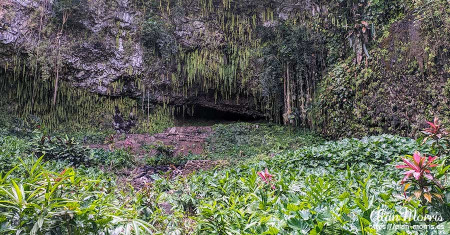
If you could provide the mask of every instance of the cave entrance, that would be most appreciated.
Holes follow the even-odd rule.
[[[197,106],[192,107],[188,108],[179,111],[175,113],[176,124],[182,126],[212,125],[222,123],[245,122],[263,122],[266,120],[262,117],[255,117],[250,115],[235,113],[236,112],[223,111],[207,107]]]

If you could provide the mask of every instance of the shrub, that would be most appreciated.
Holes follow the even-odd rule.
[[[365,137],[361,139],[351,138],[353,139],[345,139],[338,141],[330,141],[316,147],[308,147],[286,154],[292,157],[288,160],[289,164],[296,163],[311,167],[324,166],[331,166],[337,168],[344,169],[349,165],[356,165],[362,163],[367,163],[379,167],[383,167],[387,164],[396,160],[398,156],[402,156],[410,153],[416,150],[426,153],[430,153],[431,149],[429,145],[421,145],[416,141],[411,139],[389,135],[382,135],[378,136]]]
[[[92,159],[95,163],[96,165],[101,166],[107,167],[108,169],[117,170],[132,167],[136,162],[134,156],[128,151],[124,149],[117,149],[113,151],[108,151],[101,149],[95,149],[97,150],[92,150]]]
[[[53,10],[55,15],[55,19],[60,23],[63,21],[63,17],[67,17],[67,23],[66,21],[67,26],[76,27],[83,27],[83,24],[80,22],[85,16],[88,9],[88,4],[89,4],[87,0],[55,0],[53,6]]]
[[[297,149],[304,146],[310,145],[314,145],[323,141],[320,137],[316,136],[312,133],[302,129],[294,128],[290,129],[286,127],[276,125],[268,124],[235,123],[226,125],[215,125],[213,134],[207,140],[207,149],[210,158],[219,159],[227,158],[236,159],[248,158],[260,154],[269,154],[274,155],[287,150]]]
[[[69,164],[76,166],[83,164],[89,164],[90,160],[89,161],[90,154],[89,149],[80,144],[81,143],[76,142],[74,138],[68,138],[67,136],[63,138],[46,136],[39,134],[33,140],[32,149],[36,156],[40,156],[44,155],[46,160],[63,160],[69,162]]]
[[[28,174],[11,175],[0,180],[0,234],[128,234],[132,230],[137,233],[153,233],[152,226],[148,223],[137,218],[137,213],[132,202],[125,200],[116,188],[110,186],[110,182],[105,177],[91,178],[78,174],[74,168],[67,168],[60,172],[54,172],[46,169],[41,159],[25,162],[18,167]]]
[[[404,204],[403,190],[397,190],[396,183],[398,176],[392,169],[392,164],[397,157],[418,149],[431,152],[429,144],[423,146],[411,139],[386,135],[359,139],[346,139],[335,142],[327,142],[321,145],[303,148],[296,151],[282,153],[273,158],[248,165],[246,164],[222,171],[208,172],[192,176],[184,187],[189,187],[188,192],[195,192],[195,206],[198,211],[197,233],[201,234],[225,233],[254,234],[384,234],[389,232],[389,228],[377,215],[378,210],[383,210],[386,214],[403,217],[405,210],[428,215],[440,213],[442,220],[433,221],[429,224],[444,226],[449,217],[447,205],[422,207],[419,203]],[[269,184],[258,184],[258,174],[261,179],[272,183],[274,190],[268,190]],[[255,171],[264,168],[270,168],[270,174]],[[415,225],[415,221],[405,221],[401,224]],[[448,195],[442,198],[448,203]]]
[[[432,148],[433,148],[436,155],[439,156],[449,157],[450,155],[450,135],[449,133],[440,122],[440,121],[436,116],[433,121],[434,122],[431,122],[427,121],[429,127],[423,130],[422,133],[426,135],[424,139],[423,138],[423,143],[430,141],[431,143]]]
[[[175,179],[153,175],[154,180],[138,192],[131,187],[127,193],[116,189],[116,179],[98,169],[80,166],[75,169],[66,167],[64,161],[48,161],[44,163],[32,156],[25,157],[10,174],[0,174],[0,234],[13,234],[19,231],[28,234],[115,234],[139,232],[143,234],[321,234],[377,234],[402,233],[403,229],[389,230],[391,224],[411,225],[424,224],[443,227],[443,233],[448,234],[447,222],[450,218],[447,171],[449,167],[441,157],[425,159],[434,163],[428,169],[422,165],[424,179],[428,173],[442,184],[442,201],[437,197],[425,204],[413,198],[409,201],[404,200],[404,190],[398,187],[400,173],[392,170],[399,157],[417,150],[428,155],[436,151],[429,139],[422,146],[420,141],[389,135],[375,136],[358,139],[346,139],[305,146],[300,145],[316,142],[299,134],[283,140],[288,135],[282,127],[278,134],[270,135],[264,131],[266,127],[250,125],[241,133],[229,126],[229,133],[225,129],[214,134],[224,137],[217,142],[231,140],[233,144],[244,143],[238,148],[250,148],[261,139],[270,139],[257,146],[270,145],[278,155],[235,165],[229,168],[203,172]],[[101,150],[92,150],[93,161],[100,165],[121,159],[113,164],[121,165],[131,162],[124,149],[112,152]],[[440,215],[442,220],[419,222],[406,220],[385,222],[376,216],[381,209],[384,214],[400,217],[408,210],[419,215]],[[160,156],[172,148],[160,144]],[[266,149],[259,154],[271,154]],[[245,139],[245,130],[250,130]],[[295,151],[290,146],[298,146]],[[13,154],[17,160],[20,155]],[[7,141],[18,141],[13,138]],[[437,232],[430,228],[431,233]]]
[[[173,164],[177,165],[181,163],[182,159],[177,156],[174,156],[175,152],[175,147],[171,145],[166,145],[162,142],[161,141],[157,141],[157,142],[151,145],[145,147],[149,150],[153,150],[152,149],[156,150],[156,155],[148,158],[147,157],[146,162],[147,164],[156,166],[157,165],[164,165]]]
[[[178,48],[175,37],[173,36],[165,26],[161,20],[150,18],[144,23],[142,31],[142,41],[144,46],[157,55],[162,58],[166,60],[171,60],[172,56],[176,54],[178,50]]]
[[[19,156],[27,150],[28,150],[30,146],[29,145],[27,141],[13,136],[0,136],[0,172],[7,172],[20,163],[20,162],[17,157],[18,156]]]
[[[444,200],[449,187],[442,183],[441,180],[445,180],[444,176],[446,176],[450,166],[446,162],[448,158],[450,144],[449,139],[449,134],[436,116],[433,122],[427,122],[429,127],[422,131],[426,136],[422,142],[424,144],[428,141],[431,147],[432,151],[437,156],[430,156],[428,157],[417,152],[416,151],[412,157],[408,155],[402,159],[405,165],[397,165],[396,168],[403,169],[407,169],[407,171],[403,173],[405,175],[400,184],[404,184],[403,193],[408,202],[412,200],[412,196],[407,195],[408,192],[412,191],[415,198],[419,201],[423,208],[427,208],[427,203],[431,204],[433,210],[438,211],[445,217],[449,217],[450,205]],[[423,216],[427,212],[423,209]]]

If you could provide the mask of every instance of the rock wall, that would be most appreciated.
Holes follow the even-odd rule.
[[[65,72],[61,77],[66,80],[72,81],[75,86],[87,87],[93,91],[103,94],[107,93],[109,84],[119,79],[126,79],[130,77],[125,68],[133,67],[137,73],[143,70],[144,65],[142,56],[143,52],[141,47],[135,40],[126,51],[124,45],[124,39],[127,34],[132,36],[136,34],[139,27],[136,23],[137,13],[127,6],[127,1],[114,1],[116,5],[113,11],[110,6],[111,1],[85,1],[88,5],[83,7],[83,11],[70,13],[68,22],[61,31],[61,23],[54,15],[54,5],[52,0],[4,0],[0,6],[0,42],[3,53],[0,62],[4,67],[7,62],[11,65],[12,57],[17,53],[22,53],[29,56],[25,58],[31,66],[33,62],[39,63],[40,69],[44,70],[46,62],[50,66],[54,66],[54,61],[42,57],[55,57],[59,36],[61,41],[60,47],[61,55],[59,59]]]
[[[317,0],[204,1],[200,0],[187,1],[87,0],[2,0],[0,4],[0,65],[7,73],[49,82],[47,93],[52,91],[57,71],[61,80],[69,84],[101,95],[117,97],[131,97],[143,103],[166,104],[184,106],[195,105],[257,117],[268,117],[277,122],[286,106],[286,91],[293,91],[289,95],[293,107],[292,117],[300,124],[311,127],[330,137],[387,132],[413,136],[425,119],[439,114],[447,123],[449,115],[449,29],[448,2],[440,0],[419,9],[409,9],[405,17],[400,15],[390,27],[380,26],[382,35],[368,50],[369,58],[363,54],[362,44],[353,44],[358,49],[356,57],[349,49],[343,49],[348,35],[332,28],[347,29],[335,16],[343,3],[339,1],[324,2]],[[357,27],[367,26],[367,22],[355,18]],[[294,83],[286,84],[286,76]],[[339,37],[328,36],[337,32]],[[289,63],[296,60],[295,66]]]
[[[68,14],[68,19],[61,31],[62,20],[55,11],[57,0],[5,0],[0,3],[0,66],[12,71],[18,62],[24,63],[28,70],[38,70],[37,77],[45,79],[54,79],[56,64],[61,67],[60,79],[70,82],[73,86],[83,88],[95,93],[112,96],[127,96],[155,103],[166,103],[178,105],[199,105],[221,110],[261,117],[265,114],[255,107],[254,97],[248,95],[239,99],[223,99],[215,93],[214,89],[197,90],[195,86],[187,88],[184,83],[174,84],[168,74],[174,71],[173,65],[149,52],[142,44],[142,26],[150,14],[134,1],[126,0],[71,1],[79,5]],[[188,50],[222,43],[222,32],[215,28],[217,24],[210,24],[203,17],[194,18],[184,13],[170,15],[161,11],[148,9],[164,23],[163,27],[171,28],[170,34],[176,37],[177,46]],[[193,9],[199,11],[198,6],[191,6],[185,11]],[[169,45],[159,45],[164,48]]]
[[[389,26],[370,53],[372,57],[367,64],[355,65],[354,56],[332,67],[321,83],[313,112],[311,114],[316,129],[325,135],[335,137],[387,133],[392,133],[407,136],[417,136],[426,125],[425,120],[432,120],[434,116],[438,116],[448,126],[450,122],[450,40],[449,5],[430,4],[428,7],[418,10],[403,17]]]

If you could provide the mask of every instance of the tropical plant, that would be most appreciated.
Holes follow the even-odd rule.
[[[213,127],[213,132],[207,140],[207,157],[213,159],[224,159],[237,160],[250,159],[258,155],[268,155],[273,156],[287,150],[293,150],[310,145],[315,145],[322,142],[323,140],[311,132],[303,129],[285,127],[271,124],[262,123],[258,124],[246,123],[235,123],[231,124],[218,124]]]
[[[104,173],[107,164],[121,158],[116,151],[128,152],[124,148],[115,151],[91,150],[94,164],[88,167],[80,165],[76,168],[66,167],[70,163],[60,160],[42,161],[45,156],[36,161],[34,156],[19,158],[27,149],[12,150],[12,155],[20,163],[12,163],[13,169],[0,175],[0,230],[2,234],[30,233],[43,234],[49,233],[64,234],[133,234],[193,234],[382,234],[407,232],[403,228],[392,229],[375,215],[380,211],[403,219],[398,221],[387,221],[388,224],[414,225],[418,223],[403,218],[404,210],[416,211],[423,216],[439,215],[443,218],[425,222],[438,228],[440,232],[448,233],[447,222],[450,217],[448,187],[448,167],[442,157],[428,158],[434,151],[431,141],[416,141],[408,138],[386,135],[326,142],[317,141],[307,132],[288,132],[283,128],[269,128],[264,125],[231,124],[227,130],[225,125],[217,128],[212,144],[217,144],[216,154],[230,146],[220,142],[229,140],[238,147],[227,153],[239,152],[248,149],[249,161],[240,161],[228,167],[195,173],[185,177],[171,178],[167,175],[152,174],[152,180],[142,188],[137,187],[117,188],[117,178],[111,173]],[[416,151],[420,151],[417,156],[406,157],[407,162],[401,169],[413,170],[403,184],[411,184],[406,191],[421,189],[416,177],[429,184],[439,180],[439,185],[423,192],[432,194],[431,204],[423,195],[419,201],[413,197],[407,202],[404,197],[405,190],[398,187],[398,173],[392,170],[398,157]],[[126,164],[128,160],[114,163],[118,165]],[[267,140],[258,146],[257,140]],[[253,145],[263,149],[250,149]],[[19,140],[13,138],[4,142]],[[441,194],[441,199],[433,193]],[[438,229],[429,229],[435,233]],[[22,195],[20,199],[14,195]]]
[[[427,122],[429,125],[429,127],[423,130],[423,133],[429,136],[426,136],[433,139],[440,139],[448,135],[448,133],[440,123],[438,117],[435,117],[433,121],[434,122],[431,122],[427,121]]]
[[[273,175],[272,175],[269,173],[267,168],[263,171],[257,172],[258,175],[264,183],[268,184],[273,189],[275,189],[275,187],[272,182],[274,180]]]
[[[412,158],[412,162],[406,158],[403,158],[403,162],[407,165],[397,165],[396,168],[401,169],[410,169],[402,174],[406,174],[405,175],[400,184],[405,184],[404,188],[405,196],[406,198],[406,193],[409,188],[414,189],[414,196],[418,199],[422,199],[423,204],[425,201],[431,202],[433,196],[442,201],[443,197],[441,193],[443,189],[440,183],[436,180],[431,172],[431,168],[439,166],[437,164],[433,164],[433,162],[438,157],[430,157],[422,156],[419,152],[415,152],[413,156],[406,156]]]
[[[424,143],[429,140],[432,142],[432,146],[435,150],[437,156],[450,156],[450,138],[449,133],[440,122],[440,120],[436,116],[433,121],[434,122],[431,122],[427,121],[429,127],[423,130],[422,133],[426,135],[426,136],[423,140]]]
[[[161,20],[153,18],[149,18],[143,25],[142,33],[142,37],[143,45],[147,48],[152,52],[168,61],[177,53],[178,49],[177,43],[174,36],[172,35]]]
[[[9,172],[0,181],[0,233],[5,234],[97,234],[101,233],[112,234],[153,233],[152,225],[137,218],[135,209],[124,199],[121,203],[118,199],[120,194],[115,195],[110,193],[118,190],[111,186],[105,178],[92,179],[79,175],[74,168],[66,168],[59,173],[47,170],[42,157],[36,160],[25,161],[17,168],[23,168],[26,174],[15,175],[14,171],[17,167]]]
[[[61,160],[68,161],[72,165],[89,164],[89,160],[90,154],[89,149],[80,144],[81,143],[76,142],[74,138],[70,138],[66,136],[64,138],[47,136],[37,133],[35,137],[32,144],[32,151],[38,156],[45,155],[45,160]]]
[[[155,150],[156,154],[153,156],[149,157],[146,159],[146,163],[153,166],[162,165],[166,165],[173,164],[178,165],[183,161],[183,157],[179,156],[175,156],[175,147],[172,145],[167,145],[160,141],[158,141],[153,144],[145,147],[147,148],[145,149],[151,150]]]
[[[5,173],[7,172],[19,164],[21,163],[16,157],[17,155],[21,155],[25,152],[30,148],[28,141],[12,136],[0,136],[0,172]]]
[[[68,26],[77,27],[83,27],[79,20],[80,20],[83,15],[87,10],[87,8],[88,4],[86,0],[57,0],[54,2],[53,9],[55,16],[55,18],[59,21],[58,23],[65,21],[64,25],[66,22]]]
[[[91,151],[91,158],[90,156],[91,163],[96,165],[100,167],[104,167],[104,169],[115,170],[119,170],[125,168],[131,168],[136,162],[135,156],[131,152],[126,149],[117,149],[108,151],[103,149],[97,149]]]

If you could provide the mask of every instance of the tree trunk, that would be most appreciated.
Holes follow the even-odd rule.
[[[53,102],[53,106],[56,106],[56,102],[58,89],[59,77],[59,66],[60,48],[60,35],[58,35],[58,39],[57,54],[55,65],[55,73],[56,75],[54,87]]]
[[[53,99],[53,106],[56,106],[56,102],[58,89],[59,77],[59,67],[60,51],[61,39],[63,31],[64,26],[68,18],[69,14],[68,12],[64,12],[63,15],[63,21],[61,27],[61,29],[57,37],[58,41],[57,50],[57,54],[55,66],[56,73],[55,71],[56,76],[55,81]]]
[[[290,124],[290,117],[292,112],[291,103],[291,97],[290,78],[289,67],[289,63],[287,63],[286,70],[286,75],[284,85],[284,89],[285,111],[283,115],[283,121],[285,125],[286,125]]]

